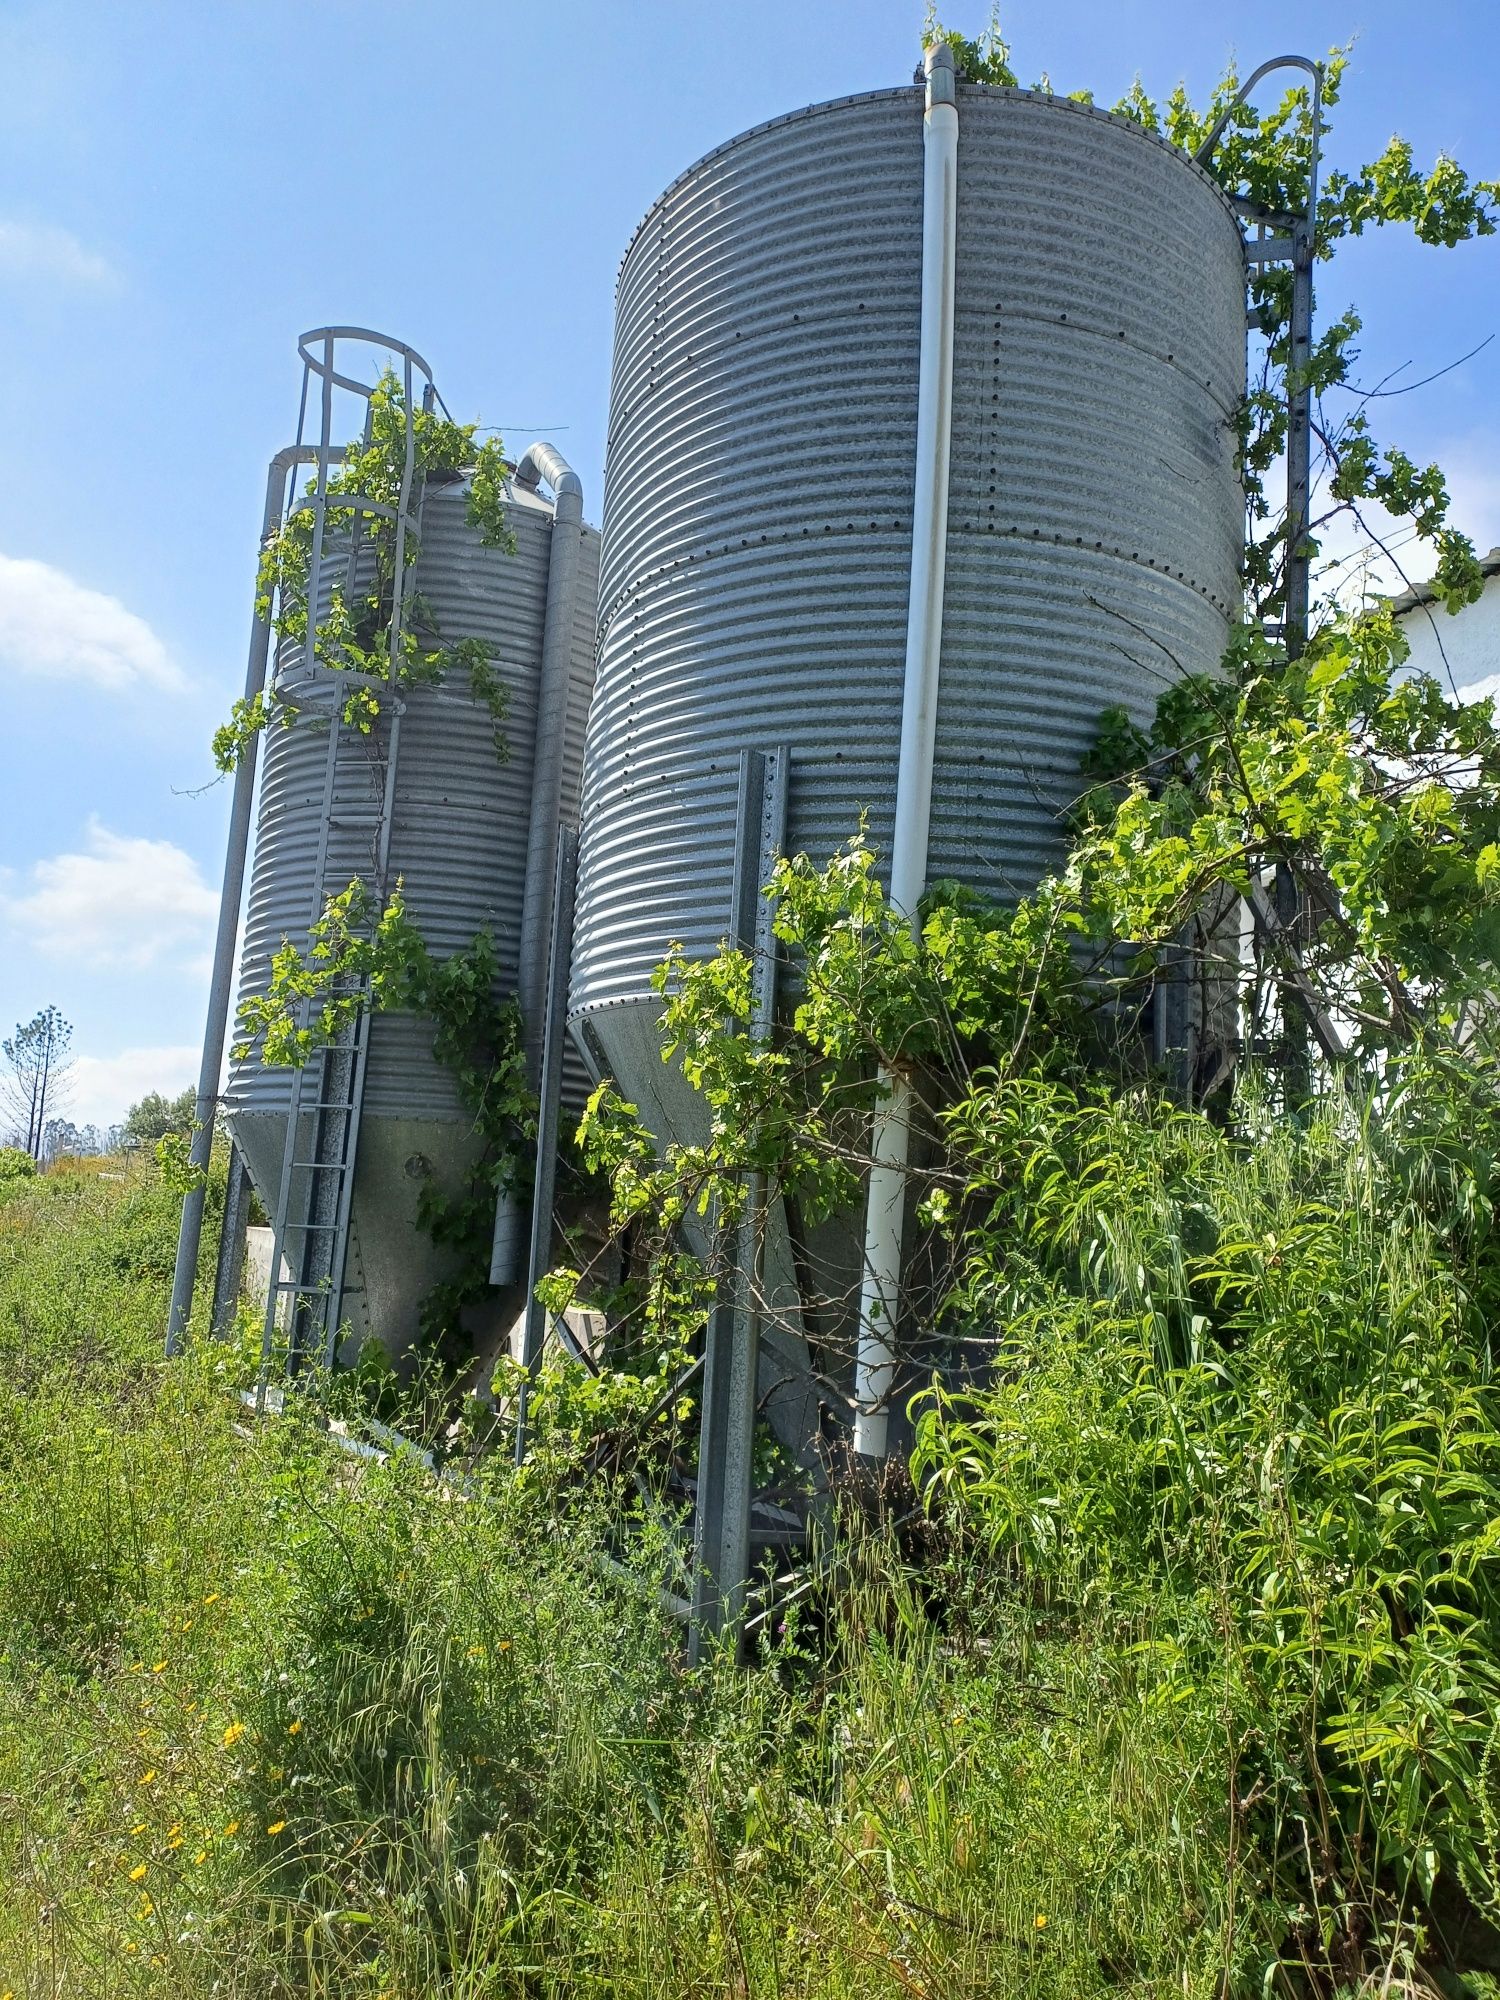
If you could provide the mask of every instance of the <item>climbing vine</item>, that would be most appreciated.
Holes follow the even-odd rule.
[[[1302,376],[1314,405],[1314,435],[1323,455],[1317,481],[1328,504],[1309,524],[1310,553],[1317,555],[1317,537],[1340,515],[1352,515],[1368,540],[1377,541],[1364,509],[1374,506],[1405,522],[1435,556],[1434,590],[1451,610],[1477,598],[1483,580],[1472,541],[1449,522],[1450,495],[1442,472],[1376,440],[1370,429],[1367,392],[1351,380],[1363,321],[1348,307],[1317,336]],[[1232,63],[1201,108],[1194,107],[1182,83],[1159,102],[1137,80],[1110,109],[1195,156],[1225,113],[1228,120],[1205,165],[1229,195],[1253,202],[1278,227],[1306,209],[1313,161],[1313,112],[1310,86],[1296,84],[1266,113],[1239,101],[1240,75]],[[1423,244],[1446,247],[1494,233],[1500,222],[1500,179],[1473,179],[1446,153],[1425,171],[1415,163],[1410,142],[1394,136],[1379,156],[1353,171],[1333,166],[1322,175],[1314,221],[1314,260],[1325,264],[1341,241],[1381,227],[1407,227]],[[1292,271],[1279,263],[1252,269],[1247,297],[1257,340],[1251,384],[1238,416],[1239,463],[1247,497],[1246,612],[1249,620],[1275,620],[1285,608],[1288,523],[1266,489],[1266,478],[1285,453],[1291,362]],[[977,41],[945,28],[929,8],[923,46],[944,39],[968,80],[1007,87],[1018,83],[995,11]],[[1330,130],[1327,114],[1339,104],[1349,52],[1335,47],[1323,65],[1321,104],[1324,142]],[[1092,90],[1068,93],[1076,102],[1094,103]],[[1045,74],[1035,88],[1053,92]]]
[[[370,395],[368,435],[346,447],[341,464],[328,475],[329,493],[350,496],[351,505],[325,509],[325,547],[336,550],[347,537],[359,538],[354,569],[330,587],[327,613],[313,629],[313,657],[324,667],[360,677],[342,702],[342,722],[367,736],[383,709],[379,684],[436,686],[458,675],[493,721],[497,755],[505,756],[506,690],[494,668],[491,647],[476,637],[445,640],[429,602],[418,592],[405,595],[397,660],[390,660],[391,618],[398,587],[421,551],[416,536],[406,534],[399,578],[395,519],[362,512],[353,503],[356,498],[394,508],[399,502],[406,458],[408,418],[404,394],[394,374],[386,370]],[[504,504],[506,465],[498,437],[475,444],[477,425],[455,423],[432,409],[409,412],[416,483],[469,472],[467,519],[483,546],[515,552]],[[256,609],[264,621],[273,618],[281,642],[304,646],[308,638],[315,512],[305,495],[260,555]],[[288,728],[297,720],[297,703],[274,686],[248,701],[241,698],[212,740],[215,763],[222,772],[232,772],[253,736],[274,720]]]
[[[492,1225],[497,1192],[520,1192],[534,1129],[534,1107],[526,1086],[521,1014],[514,998],[497,998],[500,969],[492,937],[481,931],[467,948],[440,959],[431,952],[407,911],[401,883],[381,909],[365,883],[357,879],[328,901],[304,952],[287,939],[273,956],[268,990],[241,1003],[235,1060],[246,1060],[258,1042],[263,1064],[299,1068],[352,1024],[363,1007],[421,1014],[433,1021],[433,1055],[450,1073],[480,1146],[463,1187],[454,1195],[427,1181],[419,1192],[418,1221],[436,1243],[455,1252],[456,1275],[430,1292],[423,1309],[423,1332],[432,1342],[456,1334],[462,1307],[485,1294]]]

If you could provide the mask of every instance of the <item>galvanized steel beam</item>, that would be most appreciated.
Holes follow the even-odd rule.
[[[195,1181],[184,1200],[166,1337],[167,1354],[178,1354],[186,1339],[193,1299],[204,1209],[205,1185],[210,1158],[235,969],[235,952],[249,841],[260,733],[251,731],[236,764],[205,1030],[189,1155]],[[310,448],[288,447],[273,456],[268,472],[260,546],[264,551],[279,530],[283,515],[288,477],[296,465],[310,463],[316,455]],[[252,707],[264,691],[271,634],[270,615],[261,616],[256,594],[243,698]]]
[[[231,1145],[224,1209],[217,1258],[211,1325],[212,1336],[218,1340],[227,1339],[232,1332],[242,1283],[252,1191],[251,1179],[242,1154],[238,1147]]]
[[[571,951],[578,848],[576,831],[565,827],[558,831],[555,861],[550,950],[547,972],[545,1029],[540,1080],[527,1285],[521,1361],[526,1372],[518,1393],[515,1456],[519,1466],[527,1452],[530,1390],[541,1363],[548,1315],[536,1292],[550,1265],[566,1029],[566,994]]]
[[[706,1326],[698,1476],[694,1524],[694,1584],[689,1655],[696,1662],[713,1640],[740,1632],[750,1574],[750,1517],[763,1303],[767,1188],[763,1174],[748,1176],[743,1216],[735,1232],[730,1270],[723,1276]],[[783,748],[767,753],[746,749],[740,759],[735,857],[728,938],[752,959],[752,1006],[748,1032],[754,1041],[767,1041],[774,1025],[777,956],[766,889],[785,838],[790,753]]]

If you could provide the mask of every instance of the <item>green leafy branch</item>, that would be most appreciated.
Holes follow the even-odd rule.
[[[1241,78],[1232,64],[1199,109],[1180,83],[1163,102],[1149,96],[1138,77],[1111,109],[1194,156],[1223,115],[1227,120],[1207,167],[1226,192],[1256,205],[1278,231],[1307,208],[1313,158],[1312,93],[1306,84],[1293,85],[1268,112],[1238,100]],[[1314,258],[1326,263],[1340,242],[1377,228],[1409,228],[1423,244],[1447,248],[1495,233],[1500,221],[1500,179],[1471,177],[1452,157],[1441,153],[1428,171],[1416,165],[1410,143],[1395,136],[1375,159],[1356,169],[1331,168],[1322,178],[1314,221]],[[1266,476],[1285,454],[1291,367],[1292,271],[1284,264],[1251,269],[1248,306],[1261,340],[1260,368],[1237,415],[1239,467],[1246,492],[1249,530],[1244,577],[1251,616],[1274,619],[1283,607],[1288,550],[1284,510],[1267,496]],[[1450,498],[1438,467],[1417,468],[1400,449],[1376,447],[1361,402],[1342,421],[1319,415],[1332,511],[1315,525],[1324,528],[1331,516],[1373,502],[1410,524],[1437,556],[1436,588],[1451,609],[1475,600],[1483,583],[1471,540],[1449,523]],[[1358,396],[1351,382],[1361,315],[1348,308],[1318,333],[1301,381],[1318,403],[1337,392]],[[947,40],[964,74],[976,82],[1015,84],[996,14],[978,43],[943,28],[930,8],[923,41]],[[1330,131],[1327,114],[1340,103],[1348,50],[1335,47],[1322,66],[1322,137]],[[1072,93],[1090,103],[1092,92]]]
[[[426,1182],[419,1195],[418,1220],[434,1240],[457,1253],[458,1275],[432,1292],[424,1307],[424,1326],[431,1338],[456,1334],[462,1308],[487,1290],[491,1225],[498,1191],[521,1191],[535,1128],[533,1103],[527,1088],[521,1012],[512,997],[499,998],[500,966],[490,933],[482,931],[465,950],[439,958],[430,951],[408,912],[400,882],[382,909],[361,879],[328,900],[303,952],[287,939],[273,956],[268,989],[241,1002],[235,1060],[246,1060],[258,1044],[261,1062],[273,1067],[300,1067],[350,1029],[363,1009],[411,1012],[433,1021],[433,1055],[450,1073],[479,1145],[464,1187],[454,1195]]]
[[[325,556],[348,537],[358,537],[353,586],[342,578],[330,588],[328,609],[313,633],[313,657],[324,667],[362,677],[342,703],[342,722],[368,736],[382,712],[382,694],[368,681],[404,687],[441,685],[451,674],[461,673],[494,723],[497,754],[505,755],[506,696],[487,643],[473,637],[445,643],[424,597],[405,593],[405,575],[421,554],[417,536],[406,533],[397,577],[397,524],[393,518],[361,511],[358,501],[398,507],[406,464],[408,414],[401,385],[388,369],[369,396],[369,435],[349,445],[328,478],[328,493],[348,496],[350,505],[325,507]],[[457,423],[421,407],[409,413],[414,484],[468,473],[466,519],[485,547],[515,552],[504,503],[507,468],[498,436],[476,444],[477,425]],[[257,579],[257,615],[274,622],[279,640],[304,647],[308,637],[315,510],[305,501],[296,505],[261,554]],[[296,706],[275,686],[250,702],[239,701],[212,741],[217,769],[234,770],[249,742],[275,718],[288,727],[296,720]],[[390,660],[391,622],[398,592],[405,594],[398,657]]]

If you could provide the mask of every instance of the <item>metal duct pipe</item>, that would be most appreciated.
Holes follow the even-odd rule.
[[[191,1312],[204,1211],[206,1175],[210,1159],[235,965],[235,951],[249,837],[259,744],[259,732],[250,734],[236,766],[207,1017],[189,1158],[199,1178],[185,1198],[179,1236],[166,1341],[168,1356],[182,1351]],[[312,462],[317,454],[311,447],[293,446],[276,453],[269,465],[260,548],[264,549],[281,526],[288,472],[297,464]],[[256,613],[252,627],[244,692],[246,703],[253,703],[264,689],[271,634],[270,620]]]
[[[518,998],[522,1015],[528,1087],[535,1093],[541,1082],[549,940],[561,802],[583,526],[583,491],[580,479],[553,445],[538,440],[527,449],[515,468],[515,483],[533,489],[545,481],[553,490],[554,506],[548,564],[548,585],[537,703],[529,827],[518,968]],[[492,1244],[491,1283],[514,1282],[522,1237],[511,1204],[503,1194],[498,1200]]]
[[[927,93],[924,127],[923,244],[915,487],[902,725],[892,850],[890,901],[913,925],[926,881],[944,597],[953,387],[958,118],[955,63],[948,43],[939,41],[925,53]],[[887,1093],[873,1117],[856,1381],[855,1451],[881,1459],[887,1453],[888,1399],[894,1376],[894,1334],[899,1309],[903,1215],[909,1130],[910,1086],[902,1077],[881,1071]]]

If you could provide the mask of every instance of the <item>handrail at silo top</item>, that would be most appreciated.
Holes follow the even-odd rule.
[[[1306,212],[1309,219],[1315,218],[1320,155],[1323,64],[1300,55],[1281,55],[1262,63],[1236,92],[1192,157],[1195,163],[1209,172],[1213,152],[1235,112],[1248,102],[1249,94],[1260,80],[1278,69],[1293,68],[1302,70],[1313,78],[1312,139],[1308,198]]]
[[[321,377],[326,375],[334,385],[368,398],[372,394],[371,384],[343,375],[325,358],[328,344],[344,340],[356,341],[379,347],[399,355],[420,372],[428,384],[435,386],[432,370],[420,353],[408,344],[374,330],[350,325],[333,325],[310,330],[299,337],[297,347],[299,356],[313,373]],[[309,346],[315,342],[325,351],[320,354]]]

